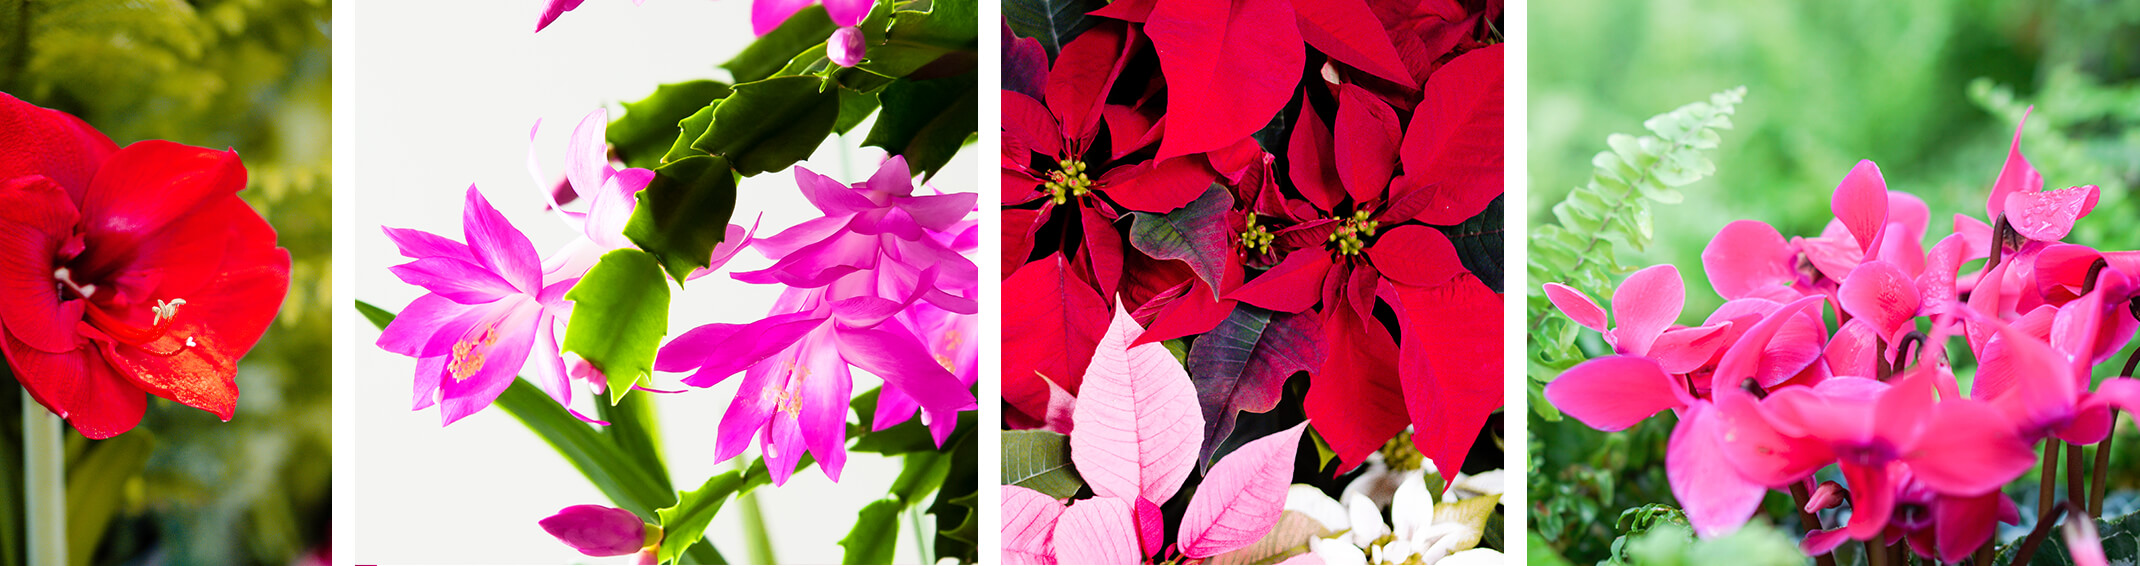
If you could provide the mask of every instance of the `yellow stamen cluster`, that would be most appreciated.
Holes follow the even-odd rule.
[[[1361,210],[1349,217],[1336,217],[1340,223],[1337,229],[1327,239],[1336,246],[1336,251],[1341,255],[1359,255],[1364,249],[1366,244],[1365,239],[1372,237],[1379,228],[1379,221],[1372,220],[1369,211]]]
[[[498,337],[494,323],[485,327],[474,340],[463,339],[454,345],[448,367],[450,373],[456,382],[463,381],[482,369],[488,351],[496,344]]]
[[[1087,173],[1086,163],[1072,159],[1064,159],[1057,162],[1061,170],[1050,172],[1044,186],[1052,202],[1057,205],[1066,204],[1070,198],[1084,196],[1091,193],[1092,182]]]
[[[1423,466],[1424,458],[1412,441],[1413,431],[1407,430],[1400,433],[1389,441],[1379,450],[1383,456],[1386,463],[1392,472],[1401,472],[1419,469]]]
[[[1239,239],[1239,245],[1258,254],[1266,254],[1270,252],[1271,246],[1275,239],[1275,235],[1270,232],[1258,223],[1259,216],[1252,211],[1248,215],[1245,228]]]
[[[948,371],[957,372],[956,361],[953,356],[961,347],[963,343],[963,334],[957,330],[949,330],[944,334],[942,342],[938,349],[938,353],[934,357],[937,362]]]

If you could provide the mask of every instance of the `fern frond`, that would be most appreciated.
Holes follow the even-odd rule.
[[[1528,267],[1529,373],[1531,406],[1542,417],[1556,421],[1560,414],[1540,396],[1544,384],[1585,358],[1576,343],[1581,328],[1552,306],[1540,287],[1544,282],[1562,282],[1595,297],[1609,297],[1615,278],[1633,269],[1619,264],[1621,250],[1642,251],[1653,242],[1650,202],[1673,204],[1685,199],[1679,188],[1712,175],[1716,169],[1706,153],[1717,148],[1721,140],[1718,130],[1732,128],[1730,117],[1745,95],[1745,87],[1738,87],[1651,118],[1643,124],[1653,135],[1613,134],[1607,138],[1608,149],[1593,157],[1593,176],[1588,183],[1571,191],[1564,200],[1552,207],[1555,223],[1539,225],[1531,230]]]

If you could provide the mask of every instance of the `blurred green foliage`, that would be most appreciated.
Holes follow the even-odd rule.
[[[1927,243],[1950,233],[1953,214],[1983,215],[1983,202],[2023,110],[2032,104],[2022,148],[2052,188],[2094,183],[2104,190],[2101,204],[2066,241],[2111,249],[2140,249],[2140,233],[2129,224],[2140,211],[2140,98],[2140,1],[1901,0],[1881,3],[1709,3],[1687,0],[1597,3],[1550,0],[1531,6],[1528,35],[1534,38],[1528,60],[1530,221],[1534,226],[1554,221],[1551,208],[1592,176],[1591,157],[1610,133],[1635,131],[1645,117],[1739,84],[1750,92],[1715,157],[1716,177],[1685,188],[1684,203],[1654,207],[1654,245],[1621,258],[1626,265],[1676,264],[1686,279],[1689,300],[1680,322],[1698,322],[1720,304],[1700,268],[1700,252],[1721,225],[1740,218],[1767,221],[1786,235],[1817,235],[1828,220],[1830,192],[1858,159],[1876,160],[1890,188],[1919,195],[1934,212]],[[1580,565],[1614,560],[1614,539],[1628,534],[1607,519],[1651,503],[1677,504],[1663,478],[1663,450],[1673,419],[1662,415],[1624,433],[1600,433],[1571,420],[1549,421],[1530,415],[1531,546]],[[2140,486],[2140,435],[2121,422],[2113,459],[2113,492]],[[1772,493],[1764,514],[1778,525],[1760,537],[1784,539],[1798,529],[1785,496]],[[2034,506],[2032,480],[2025,476],[2006,491],[2025,507]],[[1592,356],[1608,351],[1593,332],[1584,331],[1577,344]],[[1957,360],[1966,381],[1970,360]]]
[[[292,285],[277,322],[239,367],[240,397],[235,419],[225,424],[208,413],[159,399],[152,402],[138,433],[152,431],[154,441],[130,444],[153,452],[108,490],[118,494],[114,515],[89,556],[74,556],[75,563],[286,564],[309,554],[325,559],[329,518],[330,432],[329,280],[330,272],[330,102],[329,3],[325,0],[0,0],[0,91],[81,117],[122,144],[153,138],[238,151],[249,172],[249,185],[242,195],[278,230],[278,242],[293,255]],[[0,399],[0,452],[19,454],[19,410],[12,384]],[[0,565],[21,563],[17,518],[0,518]],[[88,441],[70,434],[70,469],[113,441]],[[18,471],[21,465],[9,456],[0,465]]]

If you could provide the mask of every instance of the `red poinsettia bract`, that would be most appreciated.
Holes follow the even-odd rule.
[[[245,185],[246,172],[236,153],[150,140],[119,148],[108,138],[72,115],[31,105],[0,92],[0,347],[18,380],[37,401],[63,417],[87,438],[107,438],[133,429],[145,412],[147,392],[214,413],[223,420],[232,419],[238,392],[234,379],[236,361],[255,345],[279,311],[289,284],[290,257],[267,222],[235,194]]]

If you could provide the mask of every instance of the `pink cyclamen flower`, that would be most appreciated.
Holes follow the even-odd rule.
[[[488,406],[525,367],[533,366],[532,381],[570,411],[571,394],[556,334],[558,319],[570,305],[563,297],[579,278],[545,282],[539,258],[530,242],[472,186],[468,189],[463,219],[465,244],[426,232],[384,227],[385,233],[412,262],[389,268],[401,280],[430,291],[414,301],[386,328],[376,344],[384,350],[417,358],[414,410],[439,405],[443,424],[450,424]],[[596,423],[575,411],[574,416]]]
[[[723,419],[716,443],[717,460],[733,458],[756,436],[777,485],[786,481],[803,452],[811,453],[835,482],[844,462],[845,420],[853,385],[850,368],[859,368],[886,381],[880,399],[909,399],[921,409],[939,444],[947,437],[959,411],[975,409],[977,400],[952,370],[972,365],[973,350],[938,333],[925,340],[923,331],[942,332],[944,315],[972,315],[977,309],[971,291],[977,284],[977,266],[945,242],[944,232],[972,230],[963,219],[974,210],[977,194],[915,195],[904,158],[893,157],[867,182],[848,186],[797,166],[797,181],[805,196],[827,215],[758,241],[756,248],[776,262],[769,269],[732,275],[741,282],[789,285],[767,318],[748,324],[709,324],[689,331],[662,347],[655,369],[670,372],[694,371],[683,383],[708,388],[741,371],[746,379]]]
[[[585,115],[575,128],[568,143],[564,187],[571,190],[543,190],[548,206],[582,236],[543,262],[544,273],[551,277],[577,277],[584,274],[606,252],[636,246],[623,233],[637,205],[637,196],[656,176],[653,171],[641,168],[618,169],[610,161],[606,139],[607,111],[599,108]],[[738,225],[729,224],[724,241],[713,250],[707,267],[695,270],[686,279],[696,279],[717,270],[750,244],[753,232]],[[533,140],[542,123],[538,121],[531,129],[527,168],[540,186],[547,182],[537,162]],[[587,201],[586,211],[570,211],[565,207],[578,198]]]
[[[659,526],[647,523],[631,512],[617,508],[595,505],[573,505],[537,522],[545,531],[583,554],[599,557],[618,556],[637,553],[660,544],[663,532]]]
[[[548,0],[540,17],[535,31],[539,32],[552,23],[564,13],[578,8],[585,0]],[[634,5],[643,5],[644,0],[634,0]]]

